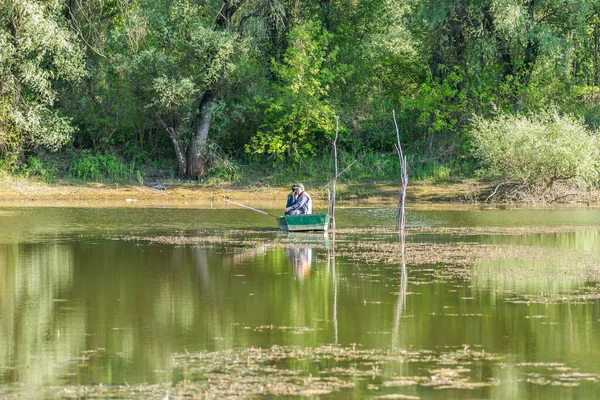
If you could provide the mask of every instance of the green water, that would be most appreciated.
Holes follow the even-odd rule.
[[[377,352],[386,355],[409,351],[420,354],[412,362],[400,357],[377,364],[309,357],[288,358],[279,368],[294,370],[302,376],[335,376],[349,384],[320,394],[325,398],[356,398],[401,395],[416,398],[596,398],[600,382],[600,209],[501,210],[497,209],[410,209],[407,215],[408,227],[439,227],[440,231],[407,235],[405,263],[369,262],[349,255],[348,246],[353,243],[395,243],[399,239],[390,233],[340,233],[333,244],[331,234],[287,235],[276,231],[274,218],[242,210],[0,208],[0,397],[61,397],[63,388],[162,384],[174,386],[183,381],[202,381],[207,375],[173,362],[174,357],[202,352],[214,353],[281,346],[316,349],[326,346]],[[496,246],[498,250],[463,265],[415,263],[410,250],[416,243]],[[394,210],[361,209],[338,210],[337,228],[391,227],[395,222]],[[456,234],[441,229],[453,227],[531,227],[531,232],[473,233]],[[175,244],[153,243],[142,238],[168,235],[184,237],[226,237],[230,240]],[[441,375],[465,380],[467,387],[437,385]],[[335,369],[338,364],[347,369],[350,364],[369,375]],[[479,354],[474,360],[455,359],[472,351]],[[573,226],[572,232],[551,228]]]

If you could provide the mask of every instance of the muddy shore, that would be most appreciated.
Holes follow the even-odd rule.
[[[223,199],[275,209],[282,206],[289,192],[288,187],[237,187],[229,185],[211,186],[194,183],[173,182],[149,186],[90,183],[77,185],[69,184],[47,184],[28,181],[0,182],[0,206],[89,207],[127,207],[228,208],[237,207]],[[494,188],[489,185],[477,182],[438,185],[418,182],[409,184],[407,195],[407,205],[449,204],[454,205],[481,203]],[[338,185],[337,206],[352,206],[380,204],[390,206],[398,203],[399,186],[385,184],[349,185]],[[600,205],[600,191],[575,194],[564,203]],[[327,190],[317,186],[307,185],[307,191],[312,195],[316,208],[326,208],[328,203]]]

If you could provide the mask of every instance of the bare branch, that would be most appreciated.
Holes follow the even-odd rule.
[[[504,182],[499,184],[498,184],[492,194],[491,194],[486,198],[484,202],[486,202],[495,195],[500,187],[500,186],[505,185],[510,183],[512,182]]]
[[[398,211],[396,225],[397,229],[401,232],[404,232],[405,224],[405,209],[406,189],[408,184],[407,163],[407,158],[403,154],[400,138],[400,134],[395,114],[395,110],[392,110],[394,123],[396,130],[397,142],[395,145],[395,147],[399,157],[401,173],[401,189],[398,207]]]

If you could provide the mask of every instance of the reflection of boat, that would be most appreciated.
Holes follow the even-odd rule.
[[[324,231],[318,232],[282,232],[278,235],[282,240],[282,241],[290,244],[291,245],[296,245],[304,247],[310,247],[327,248],[329,245],[328,232]]]
[[[330,218],[328,214],[309,214],[307,215],[281,216],[276,218],[278,228],[283,231],[290,231],[294,232],[303,231],[327,231]]]
[[[312,244],[317,245],[327,245],[329,237],[328,232],[324,231],[318,232],[294,232],[280,233],[279,235],[283,237],[287,237],[291,241],[308,245]]]

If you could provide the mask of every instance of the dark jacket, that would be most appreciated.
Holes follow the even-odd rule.
[[[288,195],[287,202],[285,208],[287,208],[291,206],[296,200],[295,196],[294,198],[294,194],[293,192]]]

